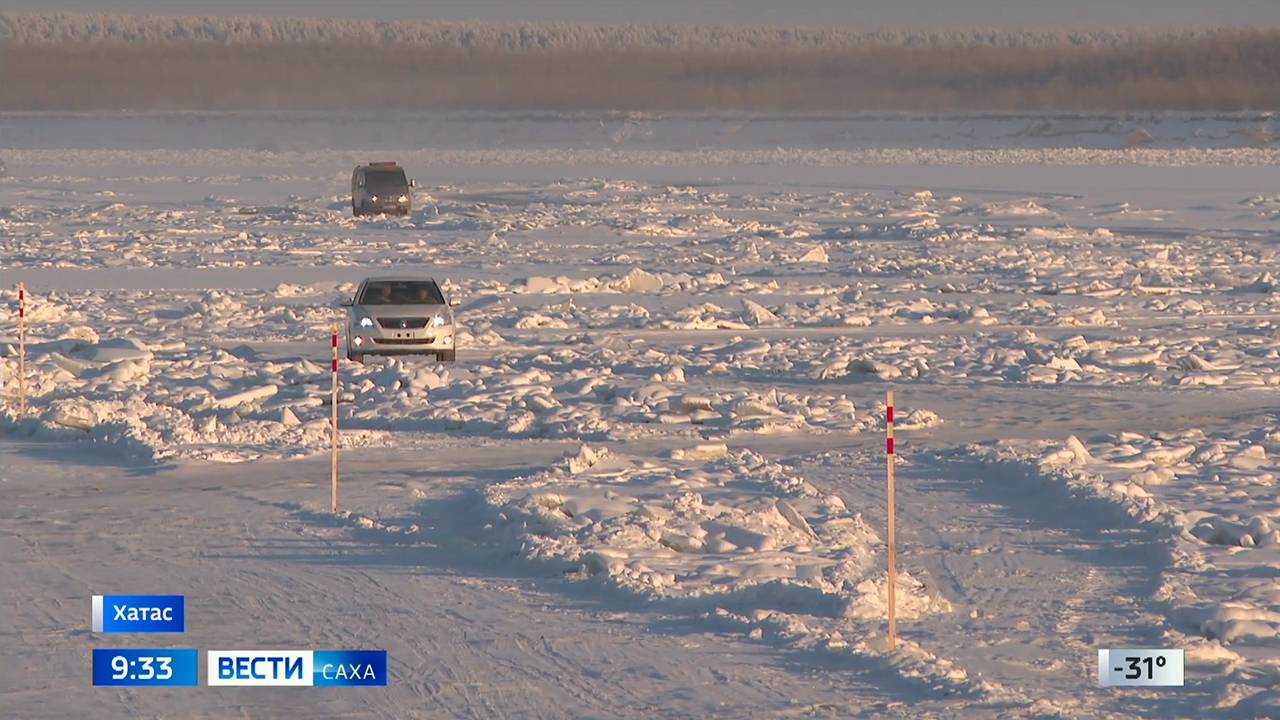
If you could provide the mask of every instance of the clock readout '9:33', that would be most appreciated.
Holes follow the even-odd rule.
[[[93,649],[93,686],[146,686],[169,687],[196,687],[199,682],[199,658],[197,649]]]

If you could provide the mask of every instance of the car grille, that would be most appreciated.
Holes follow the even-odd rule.
[[[377,318],[379,325],[385,329],[421,329],[427,326],[429,318]]]
[[[422,345],[434,343],[434,337],[427,337],[425,338],[415,338],[411,339],[399,338],[371,338],[375,344],[388,345]]]

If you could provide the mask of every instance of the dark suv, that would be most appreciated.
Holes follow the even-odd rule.
[[[403,169],[393,162],[373,162],[355,167],[352,177],[352,207],[354,216],[382,213],[406,215],[410,212],[412,200],[411,189],[416,185],[412,180],[408,180]]]

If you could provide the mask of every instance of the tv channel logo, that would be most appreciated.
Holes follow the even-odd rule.
[[[353,651],[315,651],[313,655],[314,685],[318,687],[358,687],[387,686],[387,651]]]
[[[385,687],[388,683],[387,652],[378,650],[314,651],[257,650],[223,651],[210,650],[207,654],[208,685],[213,686],[305,686],[328,687]]]
[[[183,595],[93,595],[92,600],[92,632],[99,633],[145,634],[150,633],[183,633],[185,629],[185,600]]]
[[[312,686],[312,651],[262,650],[245,650],[219,651],[209,650],[207,654],[207,678],[209,686]]]

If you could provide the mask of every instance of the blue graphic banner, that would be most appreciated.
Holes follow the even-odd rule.
[[[199,654],[197,649],[93,649],[93,686],[98,687],[196,687],[199,683]]]
[[[98,633],[118,633],[133,634],[156,633],[181,633],[185,631],[185,601],[183,595],[94,595],[92,602],[92,631]]]

